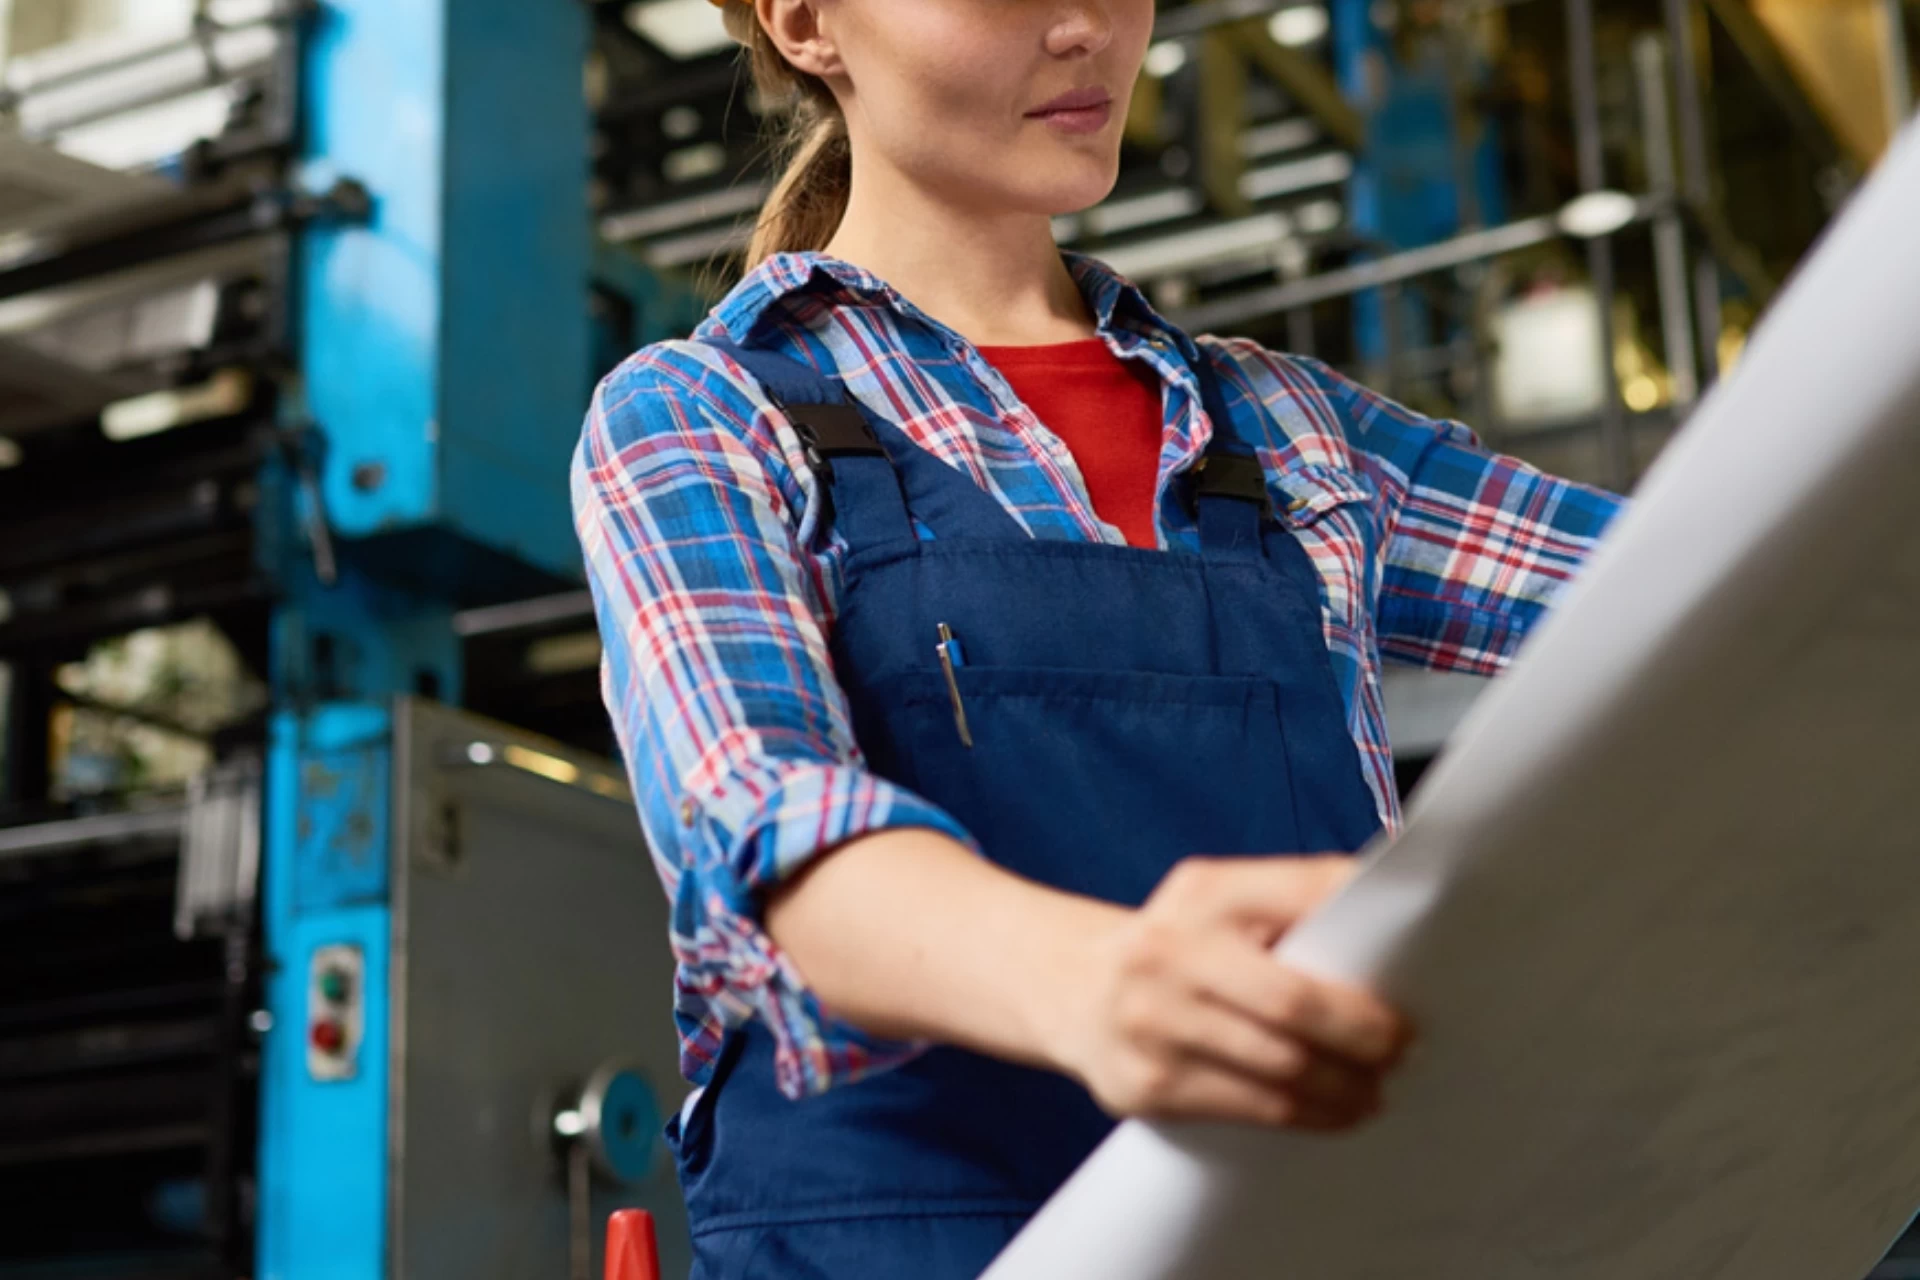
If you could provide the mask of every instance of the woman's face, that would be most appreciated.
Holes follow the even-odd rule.
[[[955,205],[1051,215],[1085,209],[1107,196],[1117,177],[1122,126],[1153,29],[1154,0],[818,0],[821,31],[837,52],[844,73],[829,78],[846,111],[856,167],[879,159],[918,186]],[[1070,93],[1064,109],[1048,111],[1048,105]]]

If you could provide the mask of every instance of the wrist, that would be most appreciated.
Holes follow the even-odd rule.
[[[1031,981],[1020,984],[1018,1015],[1024,1040],[1031,1045],[1038,1064],[1078,1079],[1084,1079],[1086,1048],[1095,1038],[1089,1032],[1097,997],[1102,956],[1116,932],[1129,920],[1130,910],[1092,898],[1049,892],[1027,937],[1032,940]]]

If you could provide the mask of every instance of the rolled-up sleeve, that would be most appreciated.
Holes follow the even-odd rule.
[[[838,843],[886,828],[932,827],[978,849],[972,837],[943,809],[866,769],[828,651],[828,569],[806,551],[812,477],[795,474],[770,411],[731,362],[704,345],[659,343],[638,353],[600,385],[586,420],[571,474],[575,518],[603,642],[603,692],[629,771],[642,828],[671,904],[683,1070],[697,1084],[709,1079],[724,1033],[757,1015],[775,1035],[778,1085],[790,1098],[815,1093],[906,1060],[923,1046],[872,1038],[825,1010],[762,926],[769,891]]]
[[[1348,438],[1379,492],[1380,554],[1376,623],[1382,656],[1408,664],[1491,675],[1508,665],[1524,639],[1587,559],[1627,500],[1598,488],[1553,476],[1517,458],[1491,451],[1463,424],[1423,416],[1350,381],[1317,361],[1304,361],[1338,410]]]

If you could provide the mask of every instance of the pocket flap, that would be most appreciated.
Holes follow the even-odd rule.
[[[1284,521],[1295,528],[1312,524],[1329,511],[1347,504],[1372,502],[1374,494],[1370,484],[1359,474],[1341,468],[1320,464],[1300,464],[1273,475],[1270,482],[1279,492]]]

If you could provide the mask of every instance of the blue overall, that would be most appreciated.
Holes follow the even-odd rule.
[[[1325,646],[1318,580],[1299,541],[1273,516],[1257,461],[1235,434],[1209,370],[1198,370],[1214,433],[1187,496],[1197,507],[1200,553],[1032,538],[994,498],[890,424],[853,407],[839,383],[780,355],[728,346],[796,424],[849,549],[831,653],[868,766],[942,806],[969,830],[994,862],[1056,888],[1137,906],[1183,856],[1355,851],[1379,828]],[[878,1075],[796,1103],[776,1091],[771,1035],[755,1021],[729,1034],[708,1087],[669,1129],[695,1235],[694,1280],[844,1280],[854,1277],[972,1280],[1115,1123],[1077,1082],[946,1046]],[[960,707],[935,652],[945,622],[965,661],[953,671]]]

